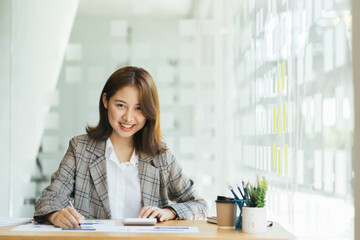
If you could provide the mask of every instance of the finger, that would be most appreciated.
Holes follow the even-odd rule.
[[[62,212],[64,217],[64,219],[65,217],[70,224],[71,224],[70,227],[78,227],[79,225],[79,223],[78,222],[70,211],[72,210],[67,208]],[[76,212],[77,211],[73,210],[73,213],[76,214]]]
[[[161,212],[159,217],[161,218],[158,218],[160,222],[164,221],[166,217],[166,213],[162,212]]]
[[[60,216],[57,222],[57,225],[62,228],[67,229],[74,227],[72,225],[65,217],[61,216]]]
[[[53,223],[55,227],[57,227],[64,228],[65,226],[59,221],[57,221]]]
[[[162,216],[159,210],[157,209],[155,209],[149,216],[148,218],[152,218],[161,217]]]
[[[153,212],[154,211],[158,208],[155,207],[151,207],[149,208],[144,212],[143,217],[144,218],[149,218],[149,217]]]
[[[81,224],[83,224],[85,220],[85,217],[79,213],[78,212],[78,217],[79,221],[77,221]]]
[[[144,213],[149,207],[147,206],[145,207],[143,207],[140,211],[139,216],[138,214],[138,218],[141,218]]]
[[[146,218],[151,210],[152,207],[150,206],[146,207],[144,207],[142,213],[140,217],[142,218]]]
[[[65,227],[62,222],[58,219],[56,219],[56,221],[55,219],[53,223],[55,227],[61,227],[62,229],[63,225]]]
[[[76,219],[77,223],[78,224],[82,224],[84,219],[84,217],[73,208],[69,206],[65,209]]]

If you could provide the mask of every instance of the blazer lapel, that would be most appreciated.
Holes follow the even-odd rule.
[[[86,149],[94,154],[90,163],[89,168],[90,174],[93,180],[95,188],[106,212],[109,218],[111,218],[110,205],[108,195],[107,177],[106,168],[105,146],[105,142],[98,142],[91,140],[90,145]]]
[[[139,176],[140,184],[142,195],[143,206],[154,206],[158,207],[159,206],[160,184],[160,176],[159,169],[155,167],[151,164],[151,159],[149,158],[145,158],[143,159],[140,154],[139,159],[138,165],[139,171]]]

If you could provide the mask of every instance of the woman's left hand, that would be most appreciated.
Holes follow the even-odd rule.
[[[138,218],[157,218],[160,222],[168,220],[171,220],[175,218],[175,214],[169,209],[165,208],[165,209],[158,208],[158,207],[151,206],[147,206],[142,208],[138,216]]]

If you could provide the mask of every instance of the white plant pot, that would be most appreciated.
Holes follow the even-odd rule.
[[[266,212],[266,208],[264,207],[260,208],[256,207],[243,207],[242,210],[242,228],[243,232],[248,233],[262,233],[266,232],[267,228]]]

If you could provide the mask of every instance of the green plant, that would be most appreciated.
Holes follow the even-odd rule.
[[[257,177],[256,185],[253,185],[249,183],[247,183],[246,187],[248,194],[246,205],[250,207],[264,207],[266,202],[265,197],[266,197],[266,193],[268,188],[268,184],[264,176],[261,179],[258,174]]]

